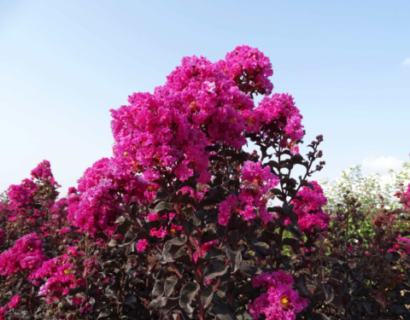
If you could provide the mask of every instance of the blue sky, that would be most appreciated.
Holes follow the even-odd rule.
[[[100,158],[111,155],[112,140],[109,109],[117,108],[124,103],[131,92],[152,91],[154,87],[163,84],[166,76],[187,55],[203,55],[213,61],[221,59],[238,45],[246,44],[257,47],[270,57],[273,65],[275,92],[291,92],[303,115],[308,143],[318,134],[324,134],[323,152],[327,166],[316,178],[336,178],[341,170],[369,159],[384,163],[381,159],[408,161],[410,149],[409,128],[410,106],[410,1],[218,1],[38,1],[0,0],[0,134],[1,138],[0,177],[0,191],[28,176],[31,169],[44,158],[50,160],[56,178],[63,186],[63,192],[79,178],[87,167]],[[384,169],[375,165],[372,170]]]

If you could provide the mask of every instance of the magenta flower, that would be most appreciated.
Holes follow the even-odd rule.
[[[319,229],[323,231],[328,230],[328,226],[331,219],[329,215],[323,212],[323,206],[327,205],[327,200],[323,193],[323,191],[319,184],[315,181],[310,181],[314,188],[312,191],[309,186],[304,186],[297,194],[303,200],[295,199],[291,203],[294,204],[294,212],[298,215],[299,219],[298,223],[301,230],[303,232],[311,233],[315,231],[315,227],[321,228]],[[286,219],[284,224],[289,224],[291,220]]]
[[[43,244],[39,236],[35,233],[31,233],[17,240],[16,241],[14,246],[0,255],[0,271],[2,276],[6,275],[13,274],[21,270],[31,270],[39,268],[43,262],[48,259],[43,252]]]
[[[136,245],[136,248],[138,252],[141,252],[146,250],[148,244],[148,240],[146,239],[142,239],[138,241]]]
[[[107,231],[111,234],[115,228],[114,224],[120,205],[120,201],[130,204],[144,199],[144,192],[148,185],[139,177],[134,174],[120,162],[113,158],[111,159],[104,158],[94,163],[94,165],[86,170],[83,177],[79,180],[78,191],[74,188],[70,188],[68,201],[69,205],[68,211],[69,211],[68,219],[73,220],[73,225],[94,235],[97,231]]]
[[[66,295],[70,289],[76,286],[84,284],[84,279],[76,279],[75,275],[76,271],[76,266],[69,261],[70,257],[74,257],[78,254],[75,247],[67,247],[67,253],[61,256],[52,259],[43,263],[39,269],[32,273],[29,279],[33,280],[36,279],[44,279],[45,283],[41,286],[38,294],[41,296],[46,296],[46,300],[49,304],[55,301],[59,301],[63,295]]]
[[[52,185],[57,185],[52,174],[50,162],[47,160],[43,160],[38,166],[31,171],[32,180],[33,179],[46,180],[50,181]]]
[[[267,165],[264,169],[261,162],[255,163],[251,161],[246,161],[241,169],[242,178],[241,191],[238,197],[234,195],[230,195],[226,200],[220,203],[219,208],[218,223],[221,225],[227,225],[232,214],[233,213],[241,215],[246,220],[251,220],[259,217],[264,223],[272,220],[274,216],[266,210],[266,205],[270,196],[267,192],[279,183],[279,179],[275,175],[271,173],[270,169]]]
[[[155,221],[159,219],[159,215],[156,213],[148,213],[147,218],[148,221]]]
[[[303,138],[304,134],[303,126],[301,122],[303,118],[298,109],[295,105],[292,96],[288,94],[275,94],[270,97],[264,97],[261,102],[255,110],[255,115],[263,125],[262,129],[266,134],[279,131],[282,135],[281,146],[290,148],[291,153],[295,154],[299,152],[298,146],[296,144],[297,141]]]
[[[0,310],[0,320],[6,320],[4,317],[4,316],[8,310],[8,308],[6,305],[5,307],[1,307]]]
[[[302,311],[308,304],[308,300],[298,296],[298,292],[290,287],[294,282],[293,277],[280,270],[279,272],[267,273],[263,273],[260,275],[253,278],[253,287],[262,287],[267,291],[263,293],[251,303],[249,305],[249,309],[252,316],[257,319],[264,315],[267,320],[293,320],[296,318],[296,314]]]
[[[267,78],[273,73],[269,59],[256,49],[243,46],[227,55],[226,60],[213,63],[202,57],[185,57],[180,65],[168,76],[165,85],[155,89],[154,93],[135,93],[128,98],[129,104],[111,112],[113,118],[112,129],[115,141],[114,151],[117,158],[126,163],[129,168],[141,173],[147,181],[158,179],[160,170],[171,170],[179,180],[185,180],[192,176],[195,170],[200,176],[197,182],[206,183],[211,177],[208,171],[210,153],[205,150],[208,145],[224,143],[238,149],[246,143],[245,130],[256,132],[260,123],[252,115],[254,104],[248,93],[255,91],[269,93],[273,87]],[[245,85],[238,86],[242,72],[246,72],[254,81]]]
[[[24,179],[20,185],[11,185],[9,188],[8,193],[7,193],[10,200],[10,205],[14,207],[26,206],[32,202],[36,191],[37,191],[37,186],[33,181],[28,179]]]
[[[245,220],[250,220],[255,218],[259,215],[259,216],[263,222],[267,222],[273,219],[274,215],[266,211],[266,204],[269,198],[268,191],[279,183],[279,179],[275,175],[271,173],[269,166],[263,168],[261,162],[255,163],[251,161],[246,161],[241,169],[242,177],[241,193],[239,194],[239,198],[241,206],[239,213],[243,216]]]
[[[12,309],[16,307],[19,303],[20,301],[21,303],[21,297],[18,295],[14,295],[16,296],[13,296],[9,304],[8,305],[9,308]]]
[[[234,208],[237,202],[238,201],[236,196],[234,195],[230,195],[226,200],[220,203],[219,208],[218,223],[221,225],[226,226],[228,223],[231,217],[232,211]]]
[[[230,78],[233,79],[240,88],[246,86],[245,90],[252,92],[257,92],[261,94],[269,95],[273,89],[273,85],[268,78],[273,75],[272,66],[268,57],[265,56],[262,52],[255,48],[254,48],[245,45],[236,47],[235,50],[227,54],[223,65],[225,72],[227,72]],[[249,83],[243,83],[243,79],[244,73],[249,79],[254,79]]]

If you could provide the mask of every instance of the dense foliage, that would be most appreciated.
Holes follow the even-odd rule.
[[[309,151],[305,158],[298,151],[305,134],[301,115],[290,94],[272,94],[273,86],[269,79],[273,72],[269,59],[257,49],[242,46],[227,54],[224,60],[213,63],[202,57],[187,57],[167,78],[165,85],[155,88],[154,93],[134,93],[129,98],[129,104],[112,111],[112,129],[115,141],[112,157],[99,160],[86,170],[76,187],[70,187],[67,198],[58,198],[58,183],[54,180],[49,161],[41,162],[21,184],[10,186],[0,206],[0,304],[0,319],[223,319],[409,319],[410,290],[409,273],[410,238],[408,230],[397,229],[397,219],[408,219],[409,192],[403,187],[396,195],[404,205],[393,212],[382,208],[372,220],[373,235],[363,237],[358,233],[365,216],[356,200],[347,194],[331,216],[324,210],[327,200],[320,185],[310,180],[313,173],[323,168],[322,153],[318,148],[324,137],[319,136],[308,145]],[[242,150],[249,140],[259,149],[250,154]],[[293,169],[299,166],[305,174],[295,179]],[[253,99],[256,94],[264,96],[257,107]]]

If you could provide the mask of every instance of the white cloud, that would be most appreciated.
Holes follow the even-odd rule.
[[[406,59],[402,62],[403,67],[404,66],[410,66],[410,57]]]
[[[383,175],[388,173],[389,169],[398,170],[402,169],[402,161],[394,157],[386,157],[382,156],[377,158],[375,157],[371,157],[363,159],[362,164],[362,168],[364,172],[364,173],[368,174],[370,173]]]

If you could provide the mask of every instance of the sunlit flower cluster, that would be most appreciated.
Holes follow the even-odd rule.
[[[304,309],[308,303],[307,299],[300,297],[297,291],[291,288],[294,283],[293,277],[280,270],[281,271],[270,273],[263,273],[259,276],[255,276],[253,280],[253,287],[263,287],[266,292],[262,294],[249,305],[249,309],[254,319],[259,319],[263,314],[267,320],[293,320],[296,318],[296,314]]]

